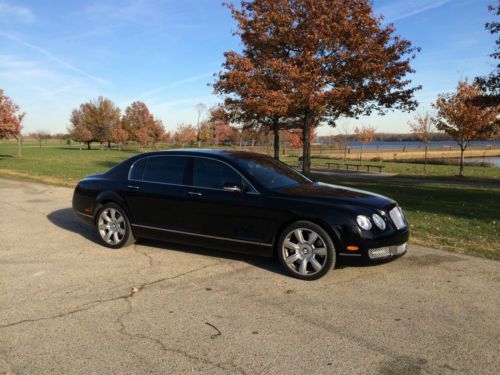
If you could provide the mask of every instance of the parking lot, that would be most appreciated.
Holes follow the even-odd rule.
[[[113,251],[99,245],[93,230],[80,224],[70,211],[72,189],[19,181],[0,179],[0,374],[85,374],[96,373],[139,374],[205,373],[280,374],[328,373],[351,374],[489,374],[497,374],[500,368],[500,297],[500,263],[411,245],[407,254],[400,259],[376,265],[364,265],[353,260],[340,262],[337,269],[318,281],[304,282],[284,275],[276,261],[194,248],[144,241],[125,249]]]

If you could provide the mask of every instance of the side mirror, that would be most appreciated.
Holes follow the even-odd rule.
[[[223,188],[224,190],[233,192],[242,193],[242,189],[238,184],[232,183],[225,183]]]

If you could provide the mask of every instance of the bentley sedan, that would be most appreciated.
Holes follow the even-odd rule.
[[[409,233],[408,226],[401,208],[391,199],[368,192],[310,180],[285,164],[265,155],[240,151],[194,150],[173,150],[146,153],[135,156],[117,165],[105,173],[89,176],[78,183],[73,195],[73,209],[80,219],[95,227],[103,245],[115,249],[129,245],[139,238],[146,238],[272,257],[277,256],[285,271],[295,277],[308,280],[320,278],[334,267],[338,256],[360,257],[369,260],[387,259],[405,254]]]

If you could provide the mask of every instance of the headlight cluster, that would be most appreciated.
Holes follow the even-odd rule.
[[[371,221],[370,218],[364,215],[358,215],[356,219],[357,223],[359,227],[365,230],[371,230],[373,226],[372,225],[372,220],[375,226],[381,230],[385,230],[386,228],[386,223],[384,219],[378,214],[374,213],[371,217]]]

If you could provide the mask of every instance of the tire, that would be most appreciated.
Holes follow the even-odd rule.
[[[118,204],[112,203],[108,203],[101,207],[96,216],[95,224],[97,233],[103,245],[113,249],[117,249],[131,245],[135,242],[135,237],[132,231],[129,220],[125,212]]]
[[[277,246],[277,252],[279,260],[282,266],[287,273],[292,276],[304,280],[315,280],[320,278],[326,274],[330,269],[334,268],[336,261],[336,253],[334,243],[326,231],[317,224],[307,221],[298,221],[288,226],[281,234]]]

